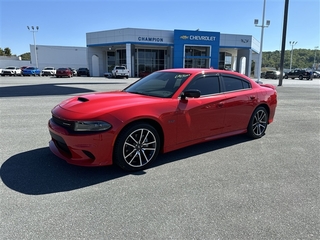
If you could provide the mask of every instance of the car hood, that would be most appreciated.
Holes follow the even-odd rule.
[[[57,110],[59,111],[59,115],[65,115],[59,117],[74,118],[94,118],[102,115],[107,113],[112,114],[112,112],[123,109],[129,109],[135,106],[140,105],[146,105],[153,104],[160,101],[160,102],[165,100],[161,98],[147,96],[125,92],[119,91],[114,92],[95,93],[77,96],[66,100],[62,102],[53,109],[53,114],[55,114]],[[56,108],[62,109],[66,111],[60,111]]]

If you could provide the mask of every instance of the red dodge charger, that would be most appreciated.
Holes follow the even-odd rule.
[[[51,140],[49,144],[52,152],[69,163],[84,166],[98,166],[116,164],[123,169],[129,171],[135,171],[147,168],[160,152],[164,153],[198,143],[239,134],[247,133],[251,138],[259,138],[264,135],[268,124],[273,121],[277,104],[277,93],[273,85],[259,84],[242,74],[223,70],[182,68],[184,69],[169,69],[155,72],[139,80],[120,91],[93,93],[73,97],[60,103],[52,109],[52,117],[48,123]]]

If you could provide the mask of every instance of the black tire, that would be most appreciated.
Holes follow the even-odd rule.
[[[299,78],[299,80],[303,80],[303,76],[300,75]]]
[[[256,108],[251,117],[247,128],[247,133],[250,137],[255,139],[260,138],[265,135],[265,132],[267,128],[268,122],[268,114],[267,110],[263,107],[259,107],[257,108]]]
[[[157,157],[159,153],[160,147],[160,138],[158,133],[156,129],[152,126],[148,124],[144,123],[138,123],[140,124],[132,125],[122,131],[118,137],[115,143],[114,150],[114,163],[124,170],[129,171],[137,171],[142,170],[148,167]]]

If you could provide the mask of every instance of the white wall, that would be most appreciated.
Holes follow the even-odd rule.
[[[36,45],[37,48],[38,64],[39,69],[43,69],[43,68],[48,66],[57,68],[62,67],[69,67],[77,69],[81,67],[88,67],[87,58],[87,47],[80,47],[58,46]],[[36,60],[35,56],[34,45],[30,45],[31,61],[31,66],[36,66]]]
[[[13,66],[17,67],[28,66],[30,65],[30,61],[20,60],[19,57],[12,57],[0,56],[0,69],[3,69],[9,66]]]

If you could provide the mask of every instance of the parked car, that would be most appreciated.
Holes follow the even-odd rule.
[[[42,70],[41,75],[44,76],[55,76],[56,74],[56,69],[53,67],[46,67]]]
[[[29,66],[22,66],[21,68],[20,66],[21,72],[26,68]]]
[[[77,76],[83,76],[84,75],[88,77],[90,76],[90,73],[88,68],[79,68],[77,71]]]
[[[73,74],[72,70],[69,69],[71,68],[58,68],[56,71],[56,77],[58,78],[65,77],[69,77],[69,78],[73,76]]]
[[[121,91],[117,91],[86,94],[72,97],[56,105],[51,112],[53,117],[47,122],[51,138],[49,145],[52,152],[69,163],[84,166],[98,166],[116,164],[124,170],[133,171],[145,169],[156,159],[159,153],[164,153],[190,145],[233,135],[246,133],[252,138],[260,138],[265,135],[268,124],[273,123],[277,102],[277,94],[275,86],[268,84],[259,84],[247,76],[235,72],[213,69],[201,69],[184,68],[180,69],[169,69],[155,72],[135,82]]]
[[[40,76],[41,74],[41,73],[40,69],[39,69],[35,67],[29,67],[25,68],[22,72],[22,75],[25,76]]]
[[[71,71],[73,76],[77,76],[77,70],[73,68],[69,68]]]
[[[315,78],[320,78],[320,71],[313,71],[314,77]]]
[[[311,79],[313,79],[313,74],[309,73],[311,72],[306,70],[300,69],[296,69],[294,70],[293,70],[289,72],[285,75],[285,78],[290,78],[292,79],[299,78],[299,80],[303,80],[304,78],[308,80]]]
[[[280,71],[273,70],[271,71],[266,71],[264,78],[267,79],[271,78],[272,79],[277,79],[279,78],[281,73],[280,72]]]
[[[140,71],[139,73],[139,77],[142,78],[147,76],[153,72],[147,71]]]
[[[19,75],[21,76],[21,69],[18,67],[13,66],[9,66],[2,70],[1,76],[6,76],[6,75],[10,76],[14,76]]]

